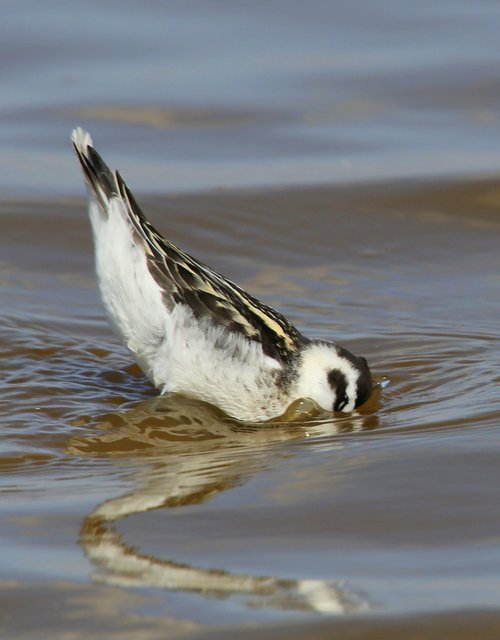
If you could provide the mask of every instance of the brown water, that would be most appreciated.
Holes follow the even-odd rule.
[[[189,631],[199,626],[287,619],[300,615],[401,613],[498,606],[500,596],[498,478],[500,431],[498,308],[498,182],[402,185],[210,195],[144,200],[158,226],[174,228],[176,237],[203,259],[218,265],[261,297],[278,306],[311,335],[341,336],[344,344],[367,355],[377,375],[389,375],[393,384],[358,413],[326,422],[257,428],[231,424],[213,408],[178,398],[159,399],[107,329],[94,284],[88,226],[82,200],[4,204],[2,210],[5,256],[2,272],[3,318],[0,343],[5,374],[2,397],[2,603],[16,621],[27,600],[34,603],[33,615],[23,619],[27,637],[36,637],[41,623],[48,634],[75,623],[84,636],[103,625],[129,633],[143,623],[151,637],[167,628]]]
[[[159,638],[184,636],[196,638],[452,638],[462,640],[500,637],[500,336],[500,181],[474,172],[500,170],[497,136],[499,7],[492,3],[381,3],[379,12],[327,3],[289,4],[286,19],[273,3],[246,8],[218,3],[209,12],[203,3],[136,4],[74,2],[72,15],[54,0],[40,13],[5,2],[1,44],[6,61],[0,107],[0,320],[0,636],[8,638]],[[212,407],[175,397],[160,400],[108,328],[95,285],[91,242],[79,172],[66,141],[69,128],[78,122],[91,129],[103,154],[123,169],[131,186],[149,193],[139,199],[155,224],[176,242],[285,313],[307,336],[332,338],[367,357],[377,376],[389,376],[392,384],[358,412],[337,419],[301,421],[302,406],[295,407],[290,425],[236,425]],[[198,192],[219,184],[230,189]]]

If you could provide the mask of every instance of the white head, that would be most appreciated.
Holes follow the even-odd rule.
[[[338,411],[349,412],[366,401],[371,394],[372,386],[371,374],[365,358],[355,356],[345,349],[332,343],[326,342],[313,342],[303,349],[296,385],[298,397],[308,397],[312,399],[321,407],[329,411]]]

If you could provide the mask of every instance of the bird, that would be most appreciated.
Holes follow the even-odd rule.
[[[71,139],[83,172],[89,195],[88,209],[94,238],[96,272],[102,300],[111,324],[146,375],[161,394],[176,393],[214,405],[232,418],[246,422],[263,422],[279,418],[295,400],[309,398],[323,410],[330,412],[351,412],[367,401],[372,391],[372,377],[366,358],[354,354],[332,341],[307,338],[281,313],[264,304],[233,282],[179,248],[158,232],[144,214],[120,173],[109,168],[94,147],[91,135],[78,126],[72,133]]]

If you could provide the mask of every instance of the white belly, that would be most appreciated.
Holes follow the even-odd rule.
[[[194,318],[189,308],[181,304],[167,305],[162,291],[148,269],[144,243],[132,229],[120,200],[115,198],[111,200],[109,212],[103,212],[95,201],[91,201],[90,214],[94,235],[97,273],[103,302],[114,327],[145,373],[162,393],[177,392],[192,396],[218,406],[230,415],[243,420],[263,420],[282,414],[290,402],[288,395],[281,392],[276,384],[275,376],[280,367],[278,362],[264,354],[260,344],[214,324],[208,318],[200,321]]]

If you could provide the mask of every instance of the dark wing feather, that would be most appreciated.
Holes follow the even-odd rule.
[[[164,238],[145,217],[131,192],[118,172],[111,172],[97,152],[90,145],[85,150],[74,145],[88,182],[98,199],[107,201],[114,195],[120,197],[126,207],[129,218],[136,232],[144,241],[150,272],[163,291],[165,303],[171,308],[175,303],[186,304],[197,318],[210,318],[213,322],[229,331],[238,333],[248,339],[261,343],[264,353],[284,364],[292,360],[300,347],[308,341],[285,317],[270,307],[266,306],[229,280],[181,250]]]
[[[126,205],[132,223],[147,245],[150,270],[155,279],[165,292],[165,302],[185,303],[197,318],[208,317],[214,322],[230,331],[239,333],[249,339],[261,342],[264,353],[284,363],[292,359],[299,347],[308,341],[283,315],[251,296],[238,286],[204,264],[198,261],[165,239],[145,217],[131,192],[119,174],[116,175],[121,197]]]
[[[116,177],[116,172],[112,172],[92,146],[86,145],[85,147],[81,146],[83,143],[76,142],[76,137],[74,134],[73,141],[73,146],[83,169],[84,176],[89,186],[104,209],[106,210],[110,198],[114,195],[119,195],[119,189]]]

